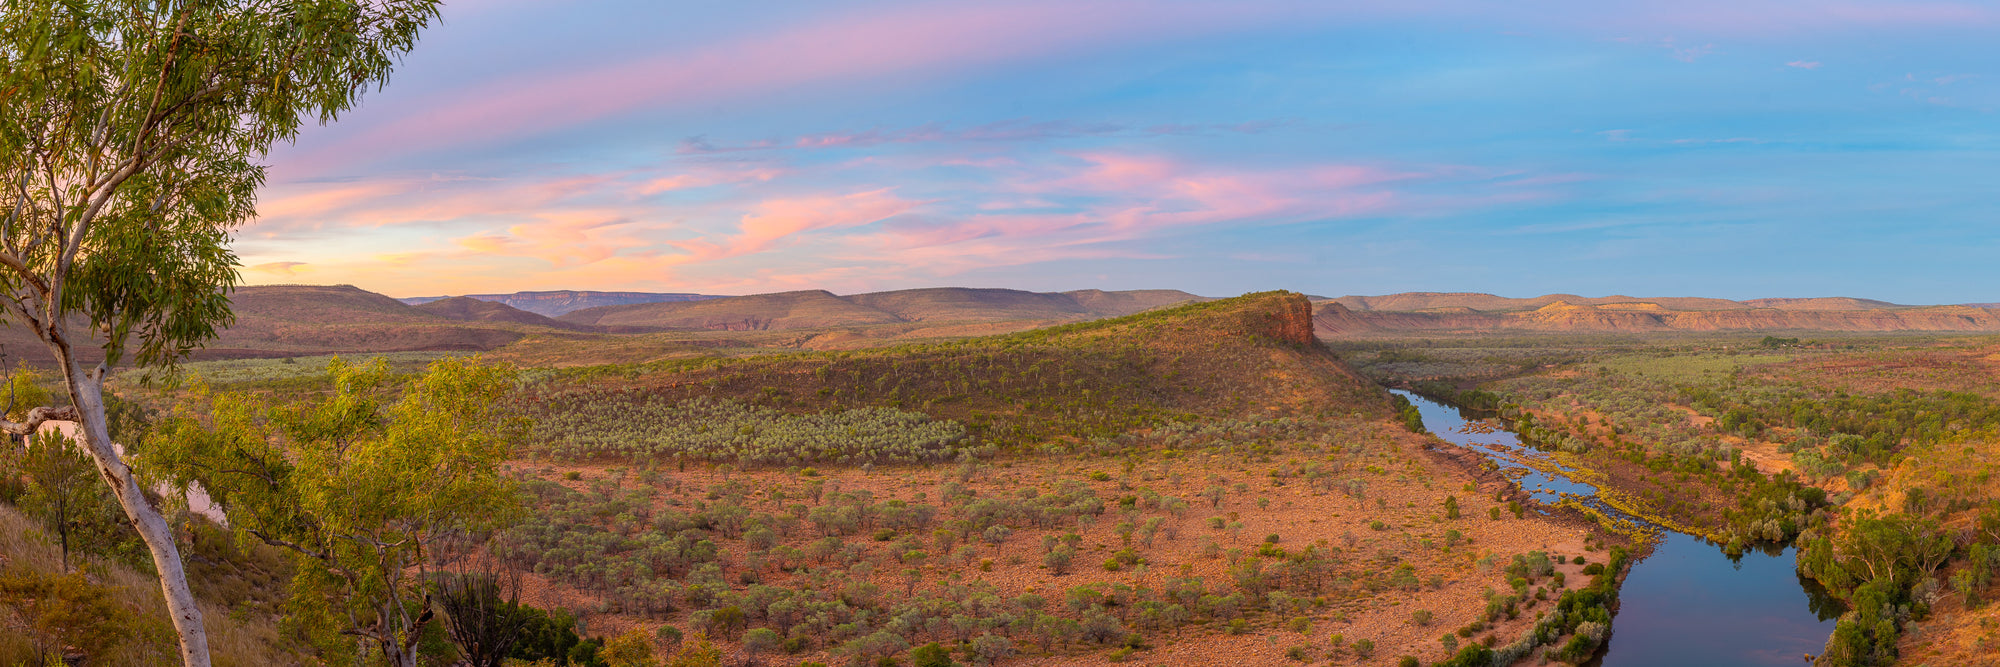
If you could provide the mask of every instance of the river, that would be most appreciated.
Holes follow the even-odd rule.
[[[1663,538],[1650,555],[1634,564],[1620,591],[1621,606],[1615,617],[1609,646],[1593,664],[1605,667],[1753,667],[1806,665],[1803,655],[1819,653],[1833,629],[1839,610],[1818,593],[1817,585],[1798,576],[1792,548],[1751,549],[1733,559],[1718,546],[1691,535],[1662,529]],[[1460,410],[1399,389],[1420,410],[1427,430],[1441,438],[1483,454],[1518,475],[1522,487],[1544,502],[1553,502],[1563,494],[1573,494],[1588,502],[1597,494],[1593,486],[1534,468],[1566,470],[1501,428],[1466,428],[1470,422]],[[1600,509],[1621,515],[1617,510],[1593,503]]]

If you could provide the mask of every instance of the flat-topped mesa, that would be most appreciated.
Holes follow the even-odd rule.
[[[638,390],[672,402],[703,397],[762,403],[793,411],[858,408],[890,401],[938,418],[986,422],[998,419],[1056,420],[1106,437],[1190,414],[1232,419],[1296,416],[1390,415],[1388,395],[1322,347],[1314,336],[1312,306],[1302,294],[1274,291],[1158,309],[1127,316],[1071,323],[993,336],[837,352],[665,361],[613,380],[592,374],[577,382],[549,384],[551,392]],[[1018,443],[1073,432],[1052,428],[1005,436]],[[1010,421],[1009,432],[1028,422]]]

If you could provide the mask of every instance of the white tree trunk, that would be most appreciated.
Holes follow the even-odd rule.
[[[68,388],[76,408],[83,437],[81,443],[94,461],[129,520],[147,546],[158,574],[162,592],[180,643],[181,656],[184,667],[210,667],[210,658],[202,614],[187,582],[184,568],[170,524],[146,498],[132,471],[118,455],[109,434],[102,393],[103,365],[85,371],[77,359],[59,346],[50,346],[57,348]]]

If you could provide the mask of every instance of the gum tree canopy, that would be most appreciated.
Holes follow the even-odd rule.
[[[111,445],[101,387],[108,369],[122,361],[169,365],[232,322],[227,292],[237,283],[236,258],[227,246],[232,228],[252,218],[255,192],[265,176],[260,161],[275,141],[292,139],[307,119],[326,123],[355,105],[367,88],[385,85],[392,66],[437,15],[438,0],[0,0],[0,303],[7,325],[30,332],[47,347],[65,381],[71,406],[35,406],[21,421],[5,420],[0,431],[26,434],[51,418],[81,423],[83,445],[151,552],[187,665],[209,665],[206,637],[169,526]]]

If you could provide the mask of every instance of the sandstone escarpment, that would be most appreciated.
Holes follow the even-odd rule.
[[[1411,332],[1466,333],[1497,331],[1594,333],[1819,331],[1836,332],[2000,332],[2000,309],[1965,306],[1912,307],[1887,305],[1871,308],[1860,306],[1884,303],[1853,299],[1781,299],[1759,300],[1775,307],[1715,308],[1717,300],[1691,299],[1664,299],[1605,301],[1624,297],[1555,299],[1530,309],[1478,310],[1463,306],[1438,306],[1441,301],[1459,302],[1478,301],[1467,295],[1436,295],[1433,299],[1369,297],[1374,305],[1426,306],[1419,311],[1353,309],[1354,296],[1315,303],[1315,322],[1319,335],[1336,337]],[[1495,296],[1485,304],[1512,308],[1530,300],[1499,300]],[[1683,301],[1696,307],[1681,308]]]

